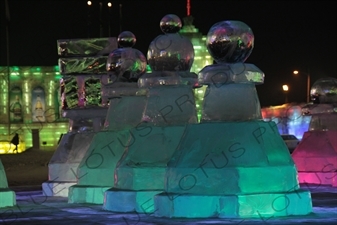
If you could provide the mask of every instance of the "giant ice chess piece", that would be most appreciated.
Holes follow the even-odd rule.
[[[43,192],[46,196],[59,196],[68,197],[68,188],[78,182],[77,169],[88,148],[95,133],[102,129],[107,111],[107,99],[101,94],[102,86],[108,82],[108,76],[105,67],[106,61],[109,53],[117,47],[116,38],[109,38],[69,39],[62,39],[57,41],[58,52],[59,56],[59,66],[62,77],[60,81],[60,91],[62,107],[62,116],[69,119],[69,129],[67,133],[63,135],[61,140],[56,150],[49,163],[49,177],[48,181],[42,184]]]
[[[131,212],[136,211],[140,213],[149,212],[153,212],[153,197],[164,190],[165,176],[166,166],[172,155],[179,144],[187,125],[197,123],[197,116],[194,98],[193,89],[197,84],[197,74],[190,72],[194,56],[194,50],[191,41],[178,33],[182,25],[180,18],[173,14],[168,14],[161,19],[160,23],[160,27],[164,34],[157,36],[150,44],[148,49],[147,58],[151,71],[142,75],[138,81],[139,91],[139,95],[145,95],[145,103],[142,108],[136,108],[131,112],[136,115],[141,112],[142,118],[141,123],[133,129],[130,130],[132,135],[130,135],[129,140],[125,145],[125,152],[116,167],[114,174],[114,187],[105,192],[104,209],[117,212]]]
[[[117,164],[128,145],[128,141],[133,137],[134,133],[133,128],[137,129],[142,126],[143,111],[146,104],[147,97],[145,93],[139,90],[137,83],[138,79],[146,70],[146,57],[138,50],[133,48],[136,43],[136,37],[131,31],[124,31],[119,34],[117,40],[119,48],[110,52],[107,58],[105,66],[110,81],[102,87],[102,95],[109,100],[109,107],[104,124],[104,129],[96,133],[88,147],[89,148],[82,160],[77,171],[78,183],[69,188],[68,202],[73,203],[97,203],[102,204],[105,190],[109,189],[114,186],[114,171]]]
[[[165,191],[154,196],[153,215],[159,217],[167,217],[204,218],[210,217],[231,218],[259,218],[277,216],[304,215],[312,212],[312,206],[310,192],[300,188],[298,181],[296,168],[286,146],[279,135],[275,122],[265,122],[261,119],[260,106],[254,84],[263,84],[264,76],[262,71],[255,66],[244,62],[250,54],[254,45],[254,36],[252,31],[245,23],[238,21],[223,21],[213,25],[210,29],[207,36],[207,48],[217,64],[208,66],[199,72],[199,83],[207,86],[203,104],[201,123],[187,126],[176,150],[168,163],[165,178]]]
[[[305,185],[309,184],[322,185],[329,185],[337,187],[337,135],[337,114],[336,110],[337,104],[337,79],[330,77],[332,78],[322,78],[316,81],[311,88],[311,97],[314,103],[313,104],[309,104],[302,109],[305,115],[311,117],[309,128],[303,135],[301,141],[292,154],[292,157],[298,169],[299,182]]]

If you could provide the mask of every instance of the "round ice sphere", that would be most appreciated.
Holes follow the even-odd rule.
[[[182,23],[180,19],[177,15],[171,14],[167,14],[161,19],[160,23],[160,27],[162,31],[162,32],[167,33],[175,33],[179,32],[182,26]]]
[[[254,46],[254,35],[250,27],[244,23],[240,21],[223,21],[215,24],[211,27],[207,35],[206,43],[208,51],[217,63],[231,63],[244,62],[248,58],[252,51]]]
[[[333,103],[337,102],[337,79],[335,78],[330,77],[326,78],[322,78],[318,80],[312,85],[310,93],[311,97],[312,100],[316,103]]]
[[[147,54],[147,59],[152,71],[190,71],[194,58],[194,50],[191,41],[187,38],[178,34],[167,34],[159,36],[150,43]]]
[[[169,14],[164,16],[160,23],[161,29],[166,34],[157,36],[150,44],[148,50],[147,55],[147,59],[150,67],[152,71],[190,71],[194,58],[194,49],[191,41],[187,38],[177,33],[181,27],[181,22],[180,18],[173,14]]]
[[[132,47],[134,46],[136,42],[136,38],[134,34],[132,32],[128,31],[124,31],[120,33],[117,39],[118,45],[120,47]]]
[[[107,61],[106,67],[108,74],[113,76],[115,81],[124,82],[137,82],[139,77],[144,73],[145,73],[147,64],[146,58],[143,53],[136,49],[132,48],[118,48],[109,54]]]

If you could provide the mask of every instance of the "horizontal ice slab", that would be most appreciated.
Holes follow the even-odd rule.
[[[249,195],[196,195],[186,194],[164,193],[159,194],[154,197],[154,216],[159,217],[208,218],[212,217],[227,218],[254,218],[263,219],[261,222],[271,217],[276,216],[305,215],[312,212],[311,196],[309,191],[303,190],[299,190],[293,191],[289,190],[288,192],[278,193],[264,193]]]
[[[104,200],[103,209],[115,212],[128,212],[149,213],[154,213],[154,201],[153,196],[160,193],[162,191],[140,191],[124,190],[112,188],[105,192]]]
[[[200,71],[198,75],[200,84],[212,84],[217,85],[233,83],[244,83],[263,84],[265,75],[258,67],[252,64],[240,63],[235,63],[229,64],[218,64],[210,65],[205,67]]]
[[[65,58],[61,58],[58,60],[58,64],[60,71],[60,73],[64,75],[68,75],[73,74],[71,75],[82,74],[107,74],[106,67],[107,56],[91,56],[93,57],[87,56],[89,57],[83,57]]]
[[[63,39],[57,40],[58,54],[59,55],[63,57],[84,56],[88,56],[107,55],[112,51],[118,47],[117,44],[117,39],[114,37],[109,37],[105,38],[98,38],[76,39]]]

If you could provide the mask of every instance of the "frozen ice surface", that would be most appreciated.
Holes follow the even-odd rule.
[[[205,122],[212,121],[240,121],[257,120],[262,119],[261,109],[260,104],[255,86],[253,83],[249,84],[237,84],[234,83],[230,84],[219,85],[210,84],[207,88],[205,94],[203,103],[201,121]]]
[[[191,194],[202,195],[246,194],[276,192],[286,192],[297,186],[297,172],[293,161],[287,148],[277,130],[275,123],[271,122],[256,121],[254,122],[237,122],[192,124],[187,127],[180,144],[168,164],[166,176],[165,191],[169,193]]]

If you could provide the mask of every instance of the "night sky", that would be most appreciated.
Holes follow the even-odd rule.
[[[267,0],[263,1],[227,0],[191,0],[191,14],[194,18],[194,25],[205,35],[213,24],[226,20],[239,20],[251,27],[255,36],[255,43],[253,52],[246,62],[254,64],[265,73],[265,84],[256,86],[262,106],[284,104],[284,94],[282,90],[282,84],[288,84],[290,88],[288,98],[289,102],[306,102],[306,74],[294,76],[291,72],[296,69],[306,73],[310,72],[312,84],[320,78],[329,77],[337,78],[336,67],[337,62],[336,57],[336,1],[275,1]],[[154,38],[162,33],[159,26],[161,18],[167,14],[175,14],[183,20],[187,13],[186,6],[186,0],[117,0],[111,1],[113,5],[110,15],[107,5],[107,1],[94,0],[91,9],[91,29],[88,28],[88,8],[86,0],[8,0],[10,16],[9,31],[9,60],[10,66],[56,66],[58,58],[56,40],[61,39],[99,37],[100,33],[99,17],[99,2],[102,2],[103,36],[108,36],[109,16],[111,20],[111,36],[117,37],[120,31],[128,30],[134,33],[138,41],[134,47],[146,54],[148,46]],[[0,66],[7,66],[6,41],[6,21],[5,0],[0,0]],[[120,4],[122,4],[120,16]]]

